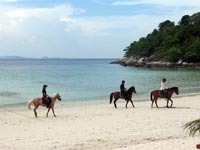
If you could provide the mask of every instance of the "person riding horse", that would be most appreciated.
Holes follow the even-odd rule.
[[[165,97],[167,97],[168,91],[167,90],[168,88],[166,84],[167,81],[164,77],[161,82],[161,89],[160,87],[161,91],[161,95]]]
[[[123,79],[122,82],[120,86],[120,90],[121,94],[120,92],[122,98],[125,98],[126,97],[126,93],[125,82]]]
[[[124,99],[125,99],[126,103],[126,109],[129,102],[130,101],[134,109],[134,107],[135,107],[132,100],[132,93],[136,93],[135,87],[133,86],[131,87],[126,91],[125,96],[126,97],[122,97],[120,93],[120,91],[112,92],[110,95],[110,105],[112,103],[113,97],[114,99],[114,104],[115,108],[117,108],[117,104],[116,103],[119,98]]]
[[[50,105],[52,100],[51,99],[47,94],[46,89],[48,86],[47,85],[43,85],[42,93],[43,95],[42,100],[43,98],[43,103],[46,104],[46,105],[48,109]]]

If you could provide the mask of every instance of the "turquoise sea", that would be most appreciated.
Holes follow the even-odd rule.
[[[25,103],[34,97],[41,97],[43,93],[41,93],[43,84],[48,84],[47,93],[51,95],[56,92],[60,93],[64,102],[85,102],[96,101],[108,103],[110,92],[118,91],[122,80],[126,80],[126,87],[135,86],[137,93],[133,95],[135,101],[145,100],[149,100],[150,91],[160,88],[160,81],[163,77],[167,78],[167,87],[178,86],[180,90],[180,94],[199,93],[200,91],[200,70],[177,69],[155,68],[145,68],[125,67],[115,64],[111,64],[109,63],[115,59],[39,59],[30,59],[28,60],[0,60],[0,105],[17,104],[21,104]]]

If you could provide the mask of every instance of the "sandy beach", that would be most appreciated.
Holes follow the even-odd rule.
[[[158,101],[159,109],[156,108],[150,109],[151,101],[134,102],[136,108],[133,109],[130,104],[127,110],[125,107],[125,103],[122,99],[118,104],[118,109],[115,109],[113,105],[108,103],[104,104],[75,103],[72,105],[69,103],[57,102],[55,108],[56,118],[54,118],[51,111],[48,118],[45,116],[47,109],[39,107],[38,112],[38,118],[34,118],[33,110],[28,110],[27,106],[9,107],[0,107],[0,150],[127,150],[146,150],[144,149],[153,150],[189,150],[196,149],[196,144],[200,143],[200,136],[198,135],[191,137],[183,130],[183,125],[189,121],[190,121],[200,118],[200,95],[196,95],[192,96],[178,97],[174,98],[174,108],[166,108],[166,101],[161,99]]]

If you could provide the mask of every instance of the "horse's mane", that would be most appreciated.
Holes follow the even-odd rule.
[[[53,94],[52,97],[54,97],[60,94],[57,92]]]
[[[173,91],[178,92],[178,87],[172,87],[167,89],[170,91]]]
[[[168,89],[174,90],[177,90],[179,88],[177,87],[172,87]]]
[[[133,88],[134,89],[136,88],[134,86],[130,87],[127,91],[127,95],[128,94],[133,92]]]

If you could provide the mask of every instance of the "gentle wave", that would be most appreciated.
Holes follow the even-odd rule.
[[[0,92],[0,96],[5,97],[13,97],[21,94],[16,92],[11,92],[8,91],[4,92]]]

